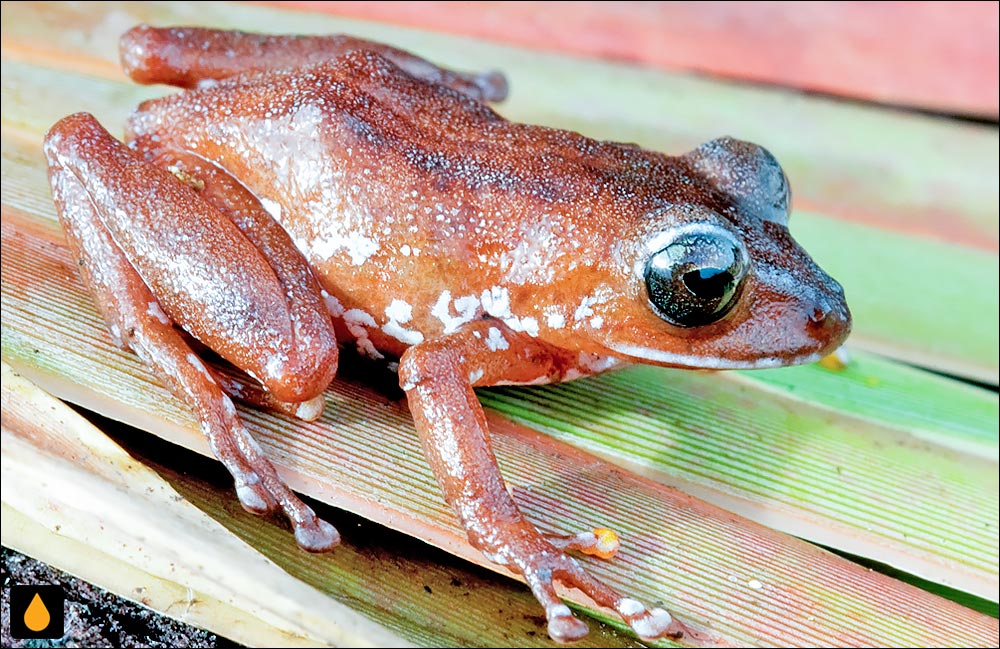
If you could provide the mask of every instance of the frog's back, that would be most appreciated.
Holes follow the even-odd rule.
[[[130,122],[131,137],[191,151],[226,168],[261,199],[262,204],[282,223],[330,293],[332,310],[356,339],[361,326],[393,329],[397,335],[373,334],[374,346],[396,356],[409,344],[445,332],[462,307],[487,292],[502,293],[525,318],[530,304],[545,305],[538,296],[558,292],[560,282],[572,281],[572,268],[603,264],[628,215],[645,213],[666,202],[681,200],[692,185],[672,159],[634,146],[594,141],[574,133],[508,122],[483,104],[445,87],[415,79],[376,54],[359,50],[330,63],[228,79],[213,86],[144,103]],[[464,309],[469,318],[484,312],[481,299],[474,310]]]

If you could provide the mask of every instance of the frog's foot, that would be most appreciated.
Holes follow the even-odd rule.
[[[683,634],[681,625],[673,619],[669,612],[661,608],[648,609],[639,601],[622,595],[585,572],[575,560],[554,548],[548,551],[520,552],[521,559],[515,561],[535,596],[545,608],[549,636],[560,642],[569,642],[583,637],[587,632],[587,625],[576,617],[557,595],[554,580],[576,588],[592,599],[599,606],[615,610],[640,638],[648,641],[670,636],[678,638]]]
[[[607,528],[596,528],[591,531],[586,531],[571,535],[545,535],[546,539],[556,548],[565,551],[575,551],[605,559],[611,559],[620,548],[621,544],[617,533]]]
[[[317,517],[311,508],[302,501],[283,481],[256,441],[243,426],[229,398],[217,390],[207,389],[206,394],[195,397],[200,403],[199,416],[207,409],[211,414],[209,421],[202,419],[204,431],[214,454],[227,468],[234,477],[237,496],[244,509],[258,515],[272,514],[280,511],[291,523],[297,544],[303,549],[312,552],[325,552],[336,546],[340,540],[339,534],[333,526]]]
[[[333,526],[319,518],[282,480],[257,443],[237,419],[234,428],[227,430],[206,430],[207,435],[214,451],[235,477],[237,495],[242,506],[250,512],[261,515],[280,511],[291,523],[296,541],[301,548],[310,552],[325,552],[335,547],[340,541],[339,533]]]
[[[221,388],[230,398],[258,409],[278,412],[305,421],[314,421],[320,418],[324,410],[325,404],[325,395],[321,394],[313,398],[298,402],[289,402],[279,400],[257,383],[248,377],[239,377],[228,374],[208,365],[213,376]]]
[[[241,74],[283,69],[300,68],[333,61],[352,52],[369,51],[388,60],[414,77],[446,86],[480,101],[499,102],[507,96],[508,85],[503,73],[492,71],[479,74],[458,72],[437,66],[424,59],[394,47],[345,35],[313,36],[272,35],[192,27],[156,28],[140,24],[122,35],[119,46],[122,66],[127,75],[139,83],[163,83],[190,88]]]
[[[275,309],[274,296],[287,296],[295,287],[281,285],[273,268],[252,248],[248,260],[234,252],[247,244],[232,223],[171,175],[142,160],[106,132],[91,115],[77,114],[64,119],[52,128],[44,141],[51,185],[61,221],[83,277],[115,338],[131,348],[195,413],[214,453],[233,475],[241,504],[254,513],[282,512],[290,519],[298,544],[309,551],[323,551],[336,545],[340,538],[334,528],[322,520],[286,486],[239,418],[236,409],[207,367],[175,327],[175,322],[201,326],[201,340],[218,340],[212,332],[220,330],[218,304],[228,298],[254,315],[269,312],[254,302],[258,295],[269,302],[275,331],[296,330],[325,341],[336,342],[326,314],[303,315],[305,301],[289,299],[287,310]],[[283,353],[271,367],[275,343],[264,331],[243,340],[262,344],[261,348],[231,344],[209,345],[216,351],[223,349],[294,398],[311,399],[335,363],[335,354],[303,363],[295,352]],[[157,263],[163,263],[172,269],[198,269],[200,287],[210,294],[170,294]],[[310,363],[317,369],[311,375],[282,386],[280,372],[267,373],[265,369],[299,369]],[[204,285],[208,280],[240,276],[252,285],[234,288],[224,281],[214,287]],[[184,241],[213,242],[222,243],[216,251],[183,246]],[[296,328],[280,320],[290,314]],[[198,299],[216,300],[207,308]],[[184,239],[170,238],[183,232]]]

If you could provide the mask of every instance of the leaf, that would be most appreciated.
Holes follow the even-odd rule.
[[[184,6],[130,3],[89,7],[7,3],[3,28],[3,358],[58,395],[205,453],[207,449],[190,415],[151,378],[134,357],[114,348],[78,281],[52,216],[39,148],[43,130],[69,110],[88,109],[113,128],[139,99],[166,91],[125,84],[114,64],[114,39],[134,22],[215,24],[274,31],[336,31],[341,27],[476,69],[501,65],[512,74],[515,94],[505,113],[676,152],[727,131],[764,143],[786,162],[799,195],[823,215],[795,214],[792,231],[847,283],[858,314],[855,341],[904,356],[922,351],[936,366],[996,381],[997,363],[990,327],[996,320],[996,291],[980,290],[968,307],[952,306],[949,289],[987,287],[996,261],[996,129],[732,85],[492,46],[462,39],[260,8],[204,3],[189,17]],[[528,420],[544,394],[548,416],[536,424],[587,446],[613,440],[608,457],[783,527],[812,525],[819,538],[839,536],[878,556],[882,545],[940,575],[953,567],[962,587],[979,591],[995,582],[996,476],[995,434],[980,425],[997,402],[959,395],[974,410],[958,420],[965,432],[952,436],[942,403],[957,392],[943,387],[933,409],[891,422],[893,405],[870,399],[846,413],[835,395],[859,387],[849,371],[840,383],[794,382],[813,392],[794,396],[781,383],[637,368],[599,379],[539,390],[483,392],[485,398]],[[607,564],[586,560],[593,572],[649,601],[665,602],[698,633],[688,641],[746,644],[996,644],[997,621],[873,572],[566,446],[493,414],[491,424],[500,461],[522,507],[549,531],[575,531],[580,524],[608,524],[623,533],[623,556]],[[328,393],[328,413],[319,424],[294,424],[269,414],[244,411],[243,416],[293,486],[475,561],[485,560],[466,544],[426,468],[406,410],[358,381],[340,379]],[[896,365],[872,369],[886,386],[904,381]],[[892,283],[864,275],[888,258]],[[880,305],[914,320],[896,327]],[[841,225],[850,218],[879,223],[889,229]],[[969,537],[937,533],[956,520]],[[668,471],[640,462],[667,459]],[[562,403],[566,395],[581,395],[572,407]],[[920,379],[925,394],[938,390]]]
[[[628,474],[545,436],[491,415],[493,445],[508,482],[523,510],[547,532],[576,533],[579,525],[608,526],[620,533],[626,548],[613,562],[586,561],[592,573],[646,601],[666,603],[693,630],[698,643],[749,644],[923,644],[946,635],[957,643],[987,643],[996,630],[996,620],[862,568],[805,543],[777,533],[670,489]],[[150,377],[135,357],[115,348],[78,282],[54,224],[5,207],[0,257],[4,279],[2,298],[2,357],[19,371],[57,395],[207,455],[207,446],[189,412]],[[274,414],[242,410],[243,419],[293,488],[412,535],[477,563],[489,563],[467,544],[441,499],[420,451],[408,412],[363,384],[341,378],[328,390],[326,415],[316,423],[293,422]],[[586,606],[577,592],[568,592],[569,599]],[[932,617],[919,613],[927,608],[937,611]]]
[[[743,3],[722,3],[709,6],[697,3],[577,3],[570,12],[557,3],[481,2],[477,3],[427,2],[340,3],[301,1],[266,3],[445,32],[472,34],[489,40],[514,43],[525,47],[650,64],[667,69],[694,70],[709,74],[846,95],[874,101],[997,118],[996,64],[988,65],[997,50],[997,7],[995,3],[965,3],[959,8],[929,3],[909,9],[888,3],[836,3],[751,5]],[[840,55],[828,56],[831,49]]]
[[[256,642],[400,645],[403,639],[291,577],[191,505],[150,470],[136,462],[74,412],[17,375],[3,363],[2,481],[4,542],[20,548],[31,538],[30,549],[49,555],[56,564],[82,572],[133,599],[147,598],[165,611],[175,604],[187,605],[182,618],[218,629],[222,625],[230,637]],[[233,621],[246,619],[247,627],[241,628]]]
[[[19,548],[123,596],[226,637],[255,646],[396,645],[414,642],[426,646],[496,646],[503,644],[551,646],[536,600],[524,589],[442,559],[415,541],[390,543],[352,524],[349,537],[331,554],[313,555],[296,548],[286,527],[244,512],[234,499],[228,474],[213,462],[215,480],[205,480],[203,466],[161,444],[139,449],[185,465],[183,473],[143,457],[142,463],[131,458],[76,413],[3,365],[3,544]],[[598,625],[582,646],[633,646],[635,642]],[[133,456],[138,443],[134,430],[128,432]],[[87,449],[85,461],[78,460],[81,449]]]

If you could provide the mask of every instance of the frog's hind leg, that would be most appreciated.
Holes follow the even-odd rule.
[[[213,377],[225,394],[235,400],[258,409],[275,411],[305,421],[315,421],[321,416],[325,405],[325,398],[322,394],[310,399],[299,402],[290,402],[278,400],[269,392],[249,377],[236,377],[226,374],[211,366],[207,366]]]
[[[310,313],[326,313],[327,309],[322,300],[323,292],[311,268],[286,231],[255,195],[224,169],[201,157],[174,147],[158,138],[141,137],[131,143],[147,160],[167,171],[196,190],[200,198],[212,205],[232,221],[255,247],[262,252],[283,285],[288,288],[288,299],[297,302],[297,309]],[[307,421],[315,420],[322,414],[324,399],[322,395],[302,401],[282,401],[251,378],[231,376],[213,369],[214,376],[222,388],[230,397],[258,408],[276,411]],[[281,210],[275,204],[270,210]]]
[[[120,56],[123,69],[134,80],[140,83],[163,83],[188,88],[242,74],[307,66],[333,60],[352,51],[365,50],[379,54],[415,77],[450,87],[477,100],[491,102],[501,101],[507,96],[508,86],[503,74],[494,70],[479,74],[457,72],[437,66],[408,52],[382,44],[345,35],[311,36],[270,35],[192,27],[156,28],[140,24],[127,32],[120,39]]]
[[[302,336],[336,347],[329,318],[295,315],[284,301],[285,291],[264,259],[227,219],[175,178],[142,160],[111,136],[89,114],[75,114],[61,120],[46,136],[45,147],[51,184],[60,219],[83,276],[114,335],[134,351],[196,413],[213,451],[233,475],[242,506],[259,514],[279,508],[291,521],[299,546],[312,551],[328,550],[340,540],[335,528],[320,519],[286,486],[241,422],[231,401],[173,324],[178,324],[240,367],[256,369],[284,391],[284,398],[308,399],[325,386],[335,370],[335,351],[307,360],[293,348]],[[280,385],[280,372],[298,368],[311,376],[310,382]],[[227,334],[238,339],[227,347],[219,338]]]
[[[251,377],[235,368],[227,369],[220,367],[216,356],[212,351],[190,336],[183,336],[185,341],[200,358],[211,357],[213,362],[205,363],[205,367],[225,394],[234,400],[260,410],[267,410],[281,413],[305,421],[315,421],[322,415],[325,405],[325,395],[321,394],[311,399],[299,402],[288,402],[277,399],[258,382]]]

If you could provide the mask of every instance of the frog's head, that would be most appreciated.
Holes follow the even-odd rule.
[[[754,144],[725,138],[708,143],[677,159],[688,188],[685,201],[667,204],[638,220],[633,231],[617,248],[616,263],[627,284],[610,306],[616,312],[596,334],[602,345],[617,353],[646,363],[706,368],[756,368],[812,362],[836,349],[850,332],[851,318],[841,286],[821,269],[792,238],[788,230],[790,192],[784,172],[771,153]]]

